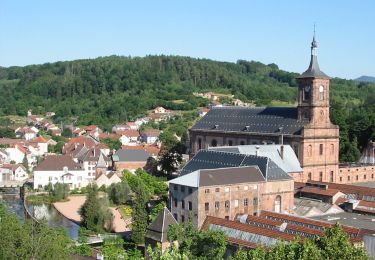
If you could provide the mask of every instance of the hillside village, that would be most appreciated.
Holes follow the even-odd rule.
[[[285,246],[307,241],[317,243],[329,235],[330,229],[342,233],[346,243],[359,252],[374,257],[375,251],[375,143],[370,138],[358,161],[349,163],[340,162],[340,128],[330,119],[330,77],[320,70],[317,59],[317,43],[314,36],[311,46],[311,59],[308,69],[296,78],[298,90],[296,107],[257,107],[254,103],[241,101],[233,95],[211,92],[193,92],[194,96],[208,100],[208,106],[197,107],[189,114],[184,111],[167,109],[157,105],[144,116],[127,122],[118,122],[106,130],[97,125],[75,125],[80,117],[72,118],[68,124],[57,120],[53,111],[39,116],[29,110],[24,122],[0,128],[8,136],[0,138],[0,188],[21,187],[26,214],[37,222],[41,220],[29,213],[25,205],[30,202],[48,203],[64,217],[90,234],[76,239],[76,253],[86,246],[86,256],[96,255],[100,259],[104,254],[108,234],[120,239],[119,256],[124,254],[124,239],[132,242],[136,252],[142,249],[141,258],[152,259],[153,252],[164,254],[178,250],[175,244],[186,245],[185,239],[198,240],[204,238],[202,243],[219,244],[218,237],[223,239],[221,258],[229,258],[245,248],[250,253],[260,249],[266,254],[278,249],[279,241],[285,242]],[[47,207],[40,210],[41,218],[48,217]],[[104,245],[99,249],[88,246],[97,243]],[[206,252],[201,252],[193,257],[206,256]],[[170,237],[168,232],[182,232]],[[187,232],[187,238],[180,235]]]

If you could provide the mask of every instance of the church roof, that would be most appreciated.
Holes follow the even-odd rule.
[[[185,166],[181,171],[180,175],[184,175],[198,170],[207,169],[232,168],[232,167],[257,166],[260,170],[266,180],[267,181],[282,180],[286,180],[293,179],[285,171],[280,168],[277,164],[267,157],[263,156],[258,156],[246,154],[241,154],[228,152],[209,150],[200,150]]]
[[[300,135],[303,127],[309,122],[304,120],[305,121],[298,120],[298,113],[297,108],[291,107],[254,107],[256,108],[229,106],[223,107],[214,107],[191,128],[192,131],[197,130],[201,130],[213,132],[233,132],[247,134],[245,133],[271,134],[280,135],[280,127],[283,128],[282,133],[292,135]]]
[[[313,55],[311,55],[311,58],[309,66],[307,70],[303,73],[297,78],[317,78],[330,79],[330,77],[320,70],[317,58],[317,56]]]
[[[317,52],[316,54],[317,48],[317,43],[314,36],[313,40],[311,44],[311,58],[309,66],[307,70],[303,73],[297,78],[317,78],[330,79],[330,77],[320,70],[317,58]]]
[[[167,232],[170,225],[178,224],[177,223],[177,222],[172,215],[169,210],[165,207],[159,214],[156,218],[150,225],[147,229],[145,236],[146,237],[155,240],[159,242],[163,242],[167,241]]]

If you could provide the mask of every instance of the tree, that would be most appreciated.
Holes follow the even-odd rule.
[[[37,223],[30,221],[23,223],[13,214],[7,211],[4,205],[0,202],[0,259],[8,259],[12,260],[25,259],[70,259],[69,255],[71,246],[71,242],[64,229],[55,229],[48,227],[44,221]]]
[[[119,183],[115,183],[111,184],[107,191],[108,193],[109,198],[114,204],[118,205],[125,204],[129,199],[129,195],[131,191],[129,185],[125,182],[121,182]]]
[[[69,193],[69,188],[68,184],[59,183],[59,182],[55,184],[54,184],[52,189],[51,191],[51,195],[52,195],[54,200],[56,201],[60,201],[66,199]]]
[[[109,138],[103,138],[102,140],[101,138],[101,142],[107,145],[111,151],[115,150],[119,150],[122,146],[122,144],[119,139]]]
[[[170,226],[168,232],[168,240],[172,243],[177,240],[180,252],[184,253],[192,258],[213,259],[222,259],[226,250],[227,242],[227,236],[223,232],[217,231],[198,231],[195,227],[190,220],[182,224],[174,225]]]
[[[128,259],[127,255],[123,247],[124,242],[123,239],[119,238],[114,238],[116,239],[105,239],[103,245],[102,252],[101,252],[105,259],[113,260],[124,259]]]
[[[166,203],[163,201],[159,203],[151,210],[150,218],[150,222],[153,222],[162,210],[166,207]]]
[[[88,229],[98,233],[108,230],[107,231],[111,230],[112,224],[113,216],[111,212],[108,207],[108,202],[106,198],[97,198],[97,190],[94,186],[94,188],[90,190],[86,198],[85,202],[82,206],[79,213],[80,213],[82,221],[82,226]]]
[[[68,138],[72,137],[72,132],[70,128],[64,128],[64,129],[61,134],[63,137],[67,137]]]
[[[132,239],[135,243],[140,244],[144,242],[144,236],[148,225],[148,221],[147,204],[150,198],[150,196],[144,184],[140,179],[136,179],[136,186],[135,184],[133,190],[135,193],[135,200],[133,204],[132,219],[133,219],[132,226]]]

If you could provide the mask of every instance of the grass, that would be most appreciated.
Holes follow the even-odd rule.
[[[27,196],[26,200],[28,204],[36,205],[43,204],[51,204],[55,202],[54,198],[51,196],[47,194],[42,194],[38,195],[31,195]]]

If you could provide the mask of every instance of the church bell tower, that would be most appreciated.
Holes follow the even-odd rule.
[[[299,87],[298,94],[298,120],[306,120],[310,122],[310,124],[318,126],[330,125],[331,123],[329,117],[329,109],[330,77],[320,70],[317,58],[317,43],[314,36],[311,45],[311,60],[308,69],[297,78]]]

